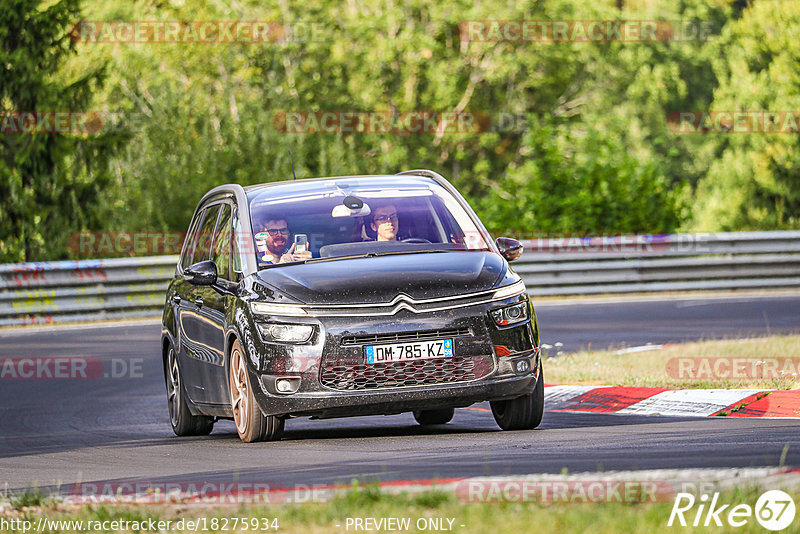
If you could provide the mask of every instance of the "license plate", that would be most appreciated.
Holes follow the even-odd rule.
[[[449,358],[453,356],[453,344],[451,339],[433,341],[401,343],[369,346],[366,347],[366,362],[370,364],[428,359]]]

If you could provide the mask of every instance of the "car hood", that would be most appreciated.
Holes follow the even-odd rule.
[[[507,271],[507,264],[501,256],[492,252],[472,251],[391,255],[375,257],[346,259],[313,263],[281,266],[262,270],[257,274],[264,283],[306,304],[355,304],[388,302],[401,293],[418,300],[458,295],[492,289]]]

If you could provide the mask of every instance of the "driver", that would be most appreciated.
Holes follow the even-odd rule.
[[[287,263],[309,259],[313,256],[310,251],[294,252],[295,246],[293,243],[289,248],[289,239],[291,235],[288,225],[285,219],[279,218],[272,218],[267,220],[263,227],[263,231],[255,236],[257,241],[258,251],[265,253],[259,258],[259,262],[268,264]]]
[[[376,232],[377,236],[377,241],[396,241],[399,227],[399,222],[396,208],[393,204],[390,204],[376,208],[373,212],[371,226],[372,230]]]

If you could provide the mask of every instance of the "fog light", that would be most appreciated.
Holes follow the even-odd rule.
[[[530,364],[528,360],[524,359],[525,360],[521,360],[517,361],[515,366],[516,368],[516,372],[521,374],[529,372],[530,368]]]
[[[276,390],[280,393],[294,393],[299,385],[299,379],[278,379],[276,383]]]

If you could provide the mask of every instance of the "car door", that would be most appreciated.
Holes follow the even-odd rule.
[[[224,333],[227,329],[226,308],[234,297],[229,293],[210,286],[197,286],[195,303],[201,298],[202,304],[197,311],[203,319],[198,325],[202,332],[201,337],[206,345],[212,347],[211,358],[202,360],[204,365],[202,370],[206,402],[213,404],[223,404],[228,402],[228,385],[224,357]],[[236,285],[231,282],[230,263],[231,253],[232,205],[224,202],[221,206],[214,234],[210,258],[217,266],[218,280],[216,285],[229,290]]]
[[[210,397],[208,390],[214,386],[210,378],[209,366],[220,365],[223,359],[223,326],[214,313],[210,313],[205,304],[207,286],[196,286],[186,281],[185,298],[182,298],[179,309],[179,322],[181,333],[181,347],[180,354],[187,395],[195,403],[208,403]],[[216,225],[221,209],[221,204],[215,204],[206,208],[194,244],[194,253],[190,263],[196,263],[210,259]]]
[[[182,272],[193,264],[201,232],[208,210],[200,209],[191,223],[182,254],[179,272],[173,285],[174,293],[170,296],[177,325],[176,332],[176,352],[181,370],[185,392],[194,401],[198,396],[198,391],[202,392],[201,377],[196,375],[195,368],[192,364],[191,356],[194,352],[193,343],[193,330],[195,326],[193,319],[195,286],[188,281]]]

